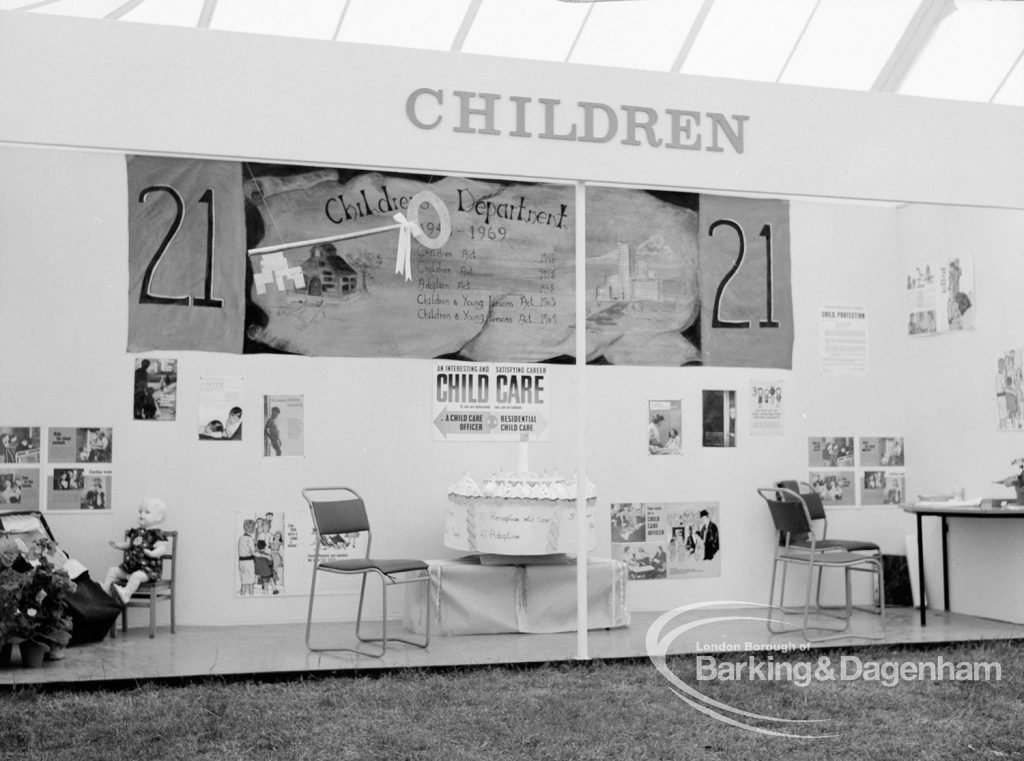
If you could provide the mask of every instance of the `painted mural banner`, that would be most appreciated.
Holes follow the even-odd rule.
[[[705,194],[597,187],[586,188],[587,359],[589,363],[660,366],[698,365],[791,368],[793,327],[790,269],[788,202],[778,200],[712,196]]]
[[[429,358],[478,362],[572,363],[576,356],[575,188],[571,185],[333,168],[136,156],[127,161],[129,197],[129,351],[175,349],[324,356]],[[787,202],[629,189],[587,188],[586,361],[595,364],[748,366],[790,368],[793,338]]]

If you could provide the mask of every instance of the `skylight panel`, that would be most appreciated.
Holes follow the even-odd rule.
[[[387,45],[423,49],[449,50],[470,5],[470,0],[349,0],[343,21],[337,37],[339,41]]]
[[[557,2],[553,0],[484,0],[462,48],[462,52],[494,55],[537,60],[565,61],[590,6],[586,3]]]
[[[337,0],[290,0],[286,3],[279,0],[218,0],[210,22],[210,28],[214,29],[303,38],[332,39],[343,5]]]

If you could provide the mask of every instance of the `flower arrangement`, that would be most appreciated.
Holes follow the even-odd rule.
[[[1024,488],[1024,457],[1012,460],[1011,465],[1014,471],[1010,476],[995,482],[1007,486],[1019,488]]]
[[[34,540],[30,549],[18,538],[0,537],[0,644],[8,645],[25,642],[33,642],[43,646],[48,651],[60,650],[71,640],[72,620],[67,614],[67,594],[77,588],[65,571],[56,567],[51,559],[57,548],[52,541],[44,537]]]

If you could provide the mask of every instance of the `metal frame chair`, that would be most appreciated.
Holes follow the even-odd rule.
[[[811,515],[807,504],[798,493],[786,488],[777,486],[756,489],[769,507],[777,535],[770,583],[768,629],[773,634],[785,633],[785,629],[773,628],[773,614],[776,609],[786,613],[802,613],[802,625],[798,627],[807,642],[819,642],[850,637],[877,639],[884,637],[885,619],[884,586],[884,572],[880,555],[852,552],[841,548],[821,546],[814,533]],[[850,572],[855,570],[876,573],[879,595],[880,632],[876,634],[849,634],[853,610]],[[840,568],[844,570],[845,593],[844,615],[838,616],[831,612],[834,608],[825,608],[810,602],[815,569],[820,574],[825,568]],[[807,569],[807,578],[803,607],[798,610],[788,610],[782,606],[785,593],[785,569],[790,563]],[[810,624],[811,614],[822,614],[839,618],[845,623],[841,628]],[[775,603],[777,573],[779,564],[783,565],[782,585],[779,591],[779,605]],[[806,543],[791,544],[791,536],[807,535]],[[811,636],[812,631],[830,632],[823,636]]]
[[[301,493],[310,507],[316,538],[305,639],[306,647],[313,652],[336,651],[347,651],[378,658],[384,656],[389,641],[396,641],[422,648],[428,647],[430,639],[430,580],[427,562],[417,559],[375,559],[370,556],[372,536],[364,501],[361,496],[349,487],[315,487],[303,489]],[[319,572],[344,575],[358,575],[362,576],[356,624],[356,639],[366,643],[380,642],[380,652],[368,652],[364,649],[345,647],[312,647],[310,638],[317,579]],[[426,604],[427,608],[425,636],[422,641],[388,635],[387,606],[388,587],[413,583],[427,583]],[[361,631],[367,579],[370,574],[376,574],[380,578],[382,590],[382,628],[380,637],[364,637]],[[322,547],[333,546],[327,537],[358,532],[367,536],[365,557],[322,561],[320,555]],[[408,573],[421,573],[412,577],[398,577]]]
[[[176,560],[178,548],[178,531],[165,531],[169,544],[169,552],[164,555],[165,566],[163,575],[159,580],[142,584],[125,605],[120,614],[122,631],[127,632],[127,608],[149,608],[149,638],[155,638],[156,624],[156,603],[167,599],[170,605],[170,632],[175,634],[175,584]],[[111,638],[116,637],[116,618],[111,629]]]
[[[806,535],[793,535],[789,536],[790,546],[809,548],[811,536],[815,538],[815,547],[820,550],[839,550],[872,554],[881,559],[881,549],[877,543],[862,540],[846,539],[828,539],[828,519],[821,496],[807,482],[784,480],[776,482],[778,496],[783,500],[796,498],[806,506],[812,527],[811,531]],[[815,602],[820,611],[836,610],[840,607],[821,604],[821,575],[819,570]],[[853,606],[856,609],[874,612],[874,607],[862,606]],[[793,612],[786,609],[780,600],[780,608],[787,612]],[[785,588],[785,568],[784,566],[782,584]],[[820,537],[816,536],[819,524],[821,529]],[[885,590],[880,590],[879,595],[883,594]]]

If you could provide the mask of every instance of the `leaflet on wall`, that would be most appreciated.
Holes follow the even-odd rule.
[[[587,215],[587,358],[590,363],[680,366],[693,364],[790,368],[793,336],[789,249],[788,203],[780,201],[588,186],[586,193]]]
[[[135,361],[133,404],[133,417],[137,420],[148,420],[171,421],[176,420],[177,392],[177,359],[150,357],[138,357]]]
[[[53,463],[111,463],[113,454],[112,427],[91,428],[77,428],[55,427],[48,429],[48,462]]]
[[[904,501],[905,487],[905,474],[901,471],[865,470],[862,475],[860,504],[867,505],[900,504]]]
[[[242,377],[205,377],[200,379],[198,402],[198,438],[202,441],[241,441],[242,437],[244,383]]]
[[[301,457],[304,453],[304,395],[265,395],[263,404],[264,424],[264,457]]]
[[[480,364],[447,362],[435,362],[432,384],[432,400],[433,440],[438,441],[523,441],[549,441],[549,395],[547,366],[538,364]]]
[[[859,444],[859,466],[864,467],[903,467],[905,463],[904,437],[861,437]]]
[[[908,314],[908,333],[912,336],[928,335],[974,328],[975,298],[972,258],[965,256],[957,256],[931,262],[922,263],[910,267],[907,278]]]
[[[809,470],[808,481],[812,488],[821,498],[823,503],[827,505],[856,505],[856,484],[855,471],[851,470]]]
[[[823,305],[820,310],[820,362],[821,374],[825,376],[837,376],[866,375],[868,371],[868,333],[865,307],[857,306]]]
[[[41,508],[40,497],[40,469],[36,467],[17,468],[5,466],[0,466],[0,510],[15,507],[26,510],[37,510]]]
[[[9,464],[27,464],[40,462],[40,427],[0,426],[0,463]]]
[[[703,417],[702,442],[704,447],[721,448],[730,448],[736,446],[737,438],[737,425],[738,421],[736,403],[736,392],[732,390],[702,390]]]
[[[627,563],[630,580],[638,580],[719,576],[721,572],[721,543],[719,505],[713,502],[692,502],[688,503],[615,503],[611,504],[612,557]]]
[[[783,411],[782,393],[783,385],[780,379],[767,382],[759,381],[751,381],[751,414],[750,431],[751,435],[770,435],[782,436],[784,431],[782,410]]]
[[[253,511],[241,511],[236,515],[237,551],[237,596],[246,597],[281,595],[286,593],[286,579],[291,577],[285,573],[286,567],[291,569],[292,564],[289,560],[294,554],[298,545],[298,532],[282,512],[257,510]]]
[[[112,509],[112,471],[108,468],[94,466],[66,468],[62,467],[54,468],[51,473],[47,498],[47,510],[82,510],[99,511]]]
[[[652,455],[682,455],[681,437],[682,429],[681,400],[649,400],[648,405],[648,452]]]
[[[999,430],[1015,431],[1024,429],[1024,349],[1006,350],[997,360],[997,373],[995,389]]]

